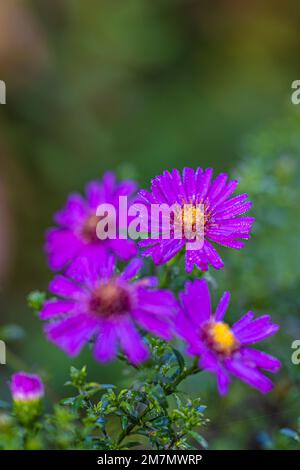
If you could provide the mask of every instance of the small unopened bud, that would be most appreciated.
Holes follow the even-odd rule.
[[[38,375],[30,374],[23,372],[18,372],[12,376],[10,385],[16,418],[24,425],[28,425],[37,419],[41,412],[41,400],[44,395],[44,386],[42,381]]]

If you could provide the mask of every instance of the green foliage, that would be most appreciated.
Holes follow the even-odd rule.
[[[65,385],[74,389],[75,393],[56,404],[51,414],[41,414],[40,407],[35,407],[35,414],[30,413],[30,419],[22,419],[29,413],[24,413],[24,408],[30,405],[15,404],[12,416],[6,411],[0,415],[0,448],[29,449],[49,448],[54,449],[126,449],[140,446],[161,449],[190,449],[208,446],[205,440],[198,431],[207,421],[203,416],[205,409],[198,398],[194,400],[185,397],[178,389],[179,384],[188,376],[199,372],[196,363],[188,366],[179,352],[163,341],[151,338],[148,339],[152,354],[151,362],[135,370],[137,378],[131,387],[118,390],[114,385],[88,382],[86,366],[80,369],[71,366],[70,379]],[[8,404],[3,404],[5,408],[9,408]]]

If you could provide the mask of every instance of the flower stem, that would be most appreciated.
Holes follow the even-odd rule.
[[[199,357],[198,359],[197,356],[194,360],[192,365],[188,368],[184,368],[180,374],[176,378],[172,384],[163,385],[163,390],[166,396],[168,396],[175,392],[178,386],[184,379],[201,371],[198,366]],[[126,429],[122,431],[117,441],[117,445],[120,445],[126,437],[130,435],[134,428],[139,424],[144,424],[143,419],[148,413],[151,409],[149,403],[141,413],[135,422],[131,423]]]

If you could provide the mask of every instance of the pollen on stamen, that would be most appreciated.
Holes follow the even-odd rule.
[[[195,237],[195,236],[199,236],[199,232],[204,231],[205,226],[207,222],[207,217],[205,211],[204,205],[202,204],[195,205],[191,204],[185,204],[177,210],[177,214],[175,214],[175,222],[174,220],[175,229],[178,233],[181,232],[186,238],[191,239]]]
[[[228,324],[221,322],[211,322],[204,328],[204,335],[206,340],[215,351],[222,354],[229,355],[238,349],[239,344],[232,331]]]

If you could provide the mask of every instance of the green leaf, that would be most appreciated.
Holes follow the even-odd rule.
[[[141,445],[143,444],[137,441],[131,441],[127,443],[122,447],[120,448],[124,449],[128,449],[136,447]]]
[[[182,372],[184,370],[185,366],[185,362],[183,357],[180,352],[176,349],[172,347],[172,350],[174,354],[175,355],[179,366],[180,372]]]
[[[123,431],[125,431],[127,427],[128,423],[128,419],[127,416],[123,415],[121,417],[121,426]]]
[[[205,449],[209,448],[208,447],[208,444],[204,437],[196,432],[194,431],[190,431],[189,434],[193,439]]]

